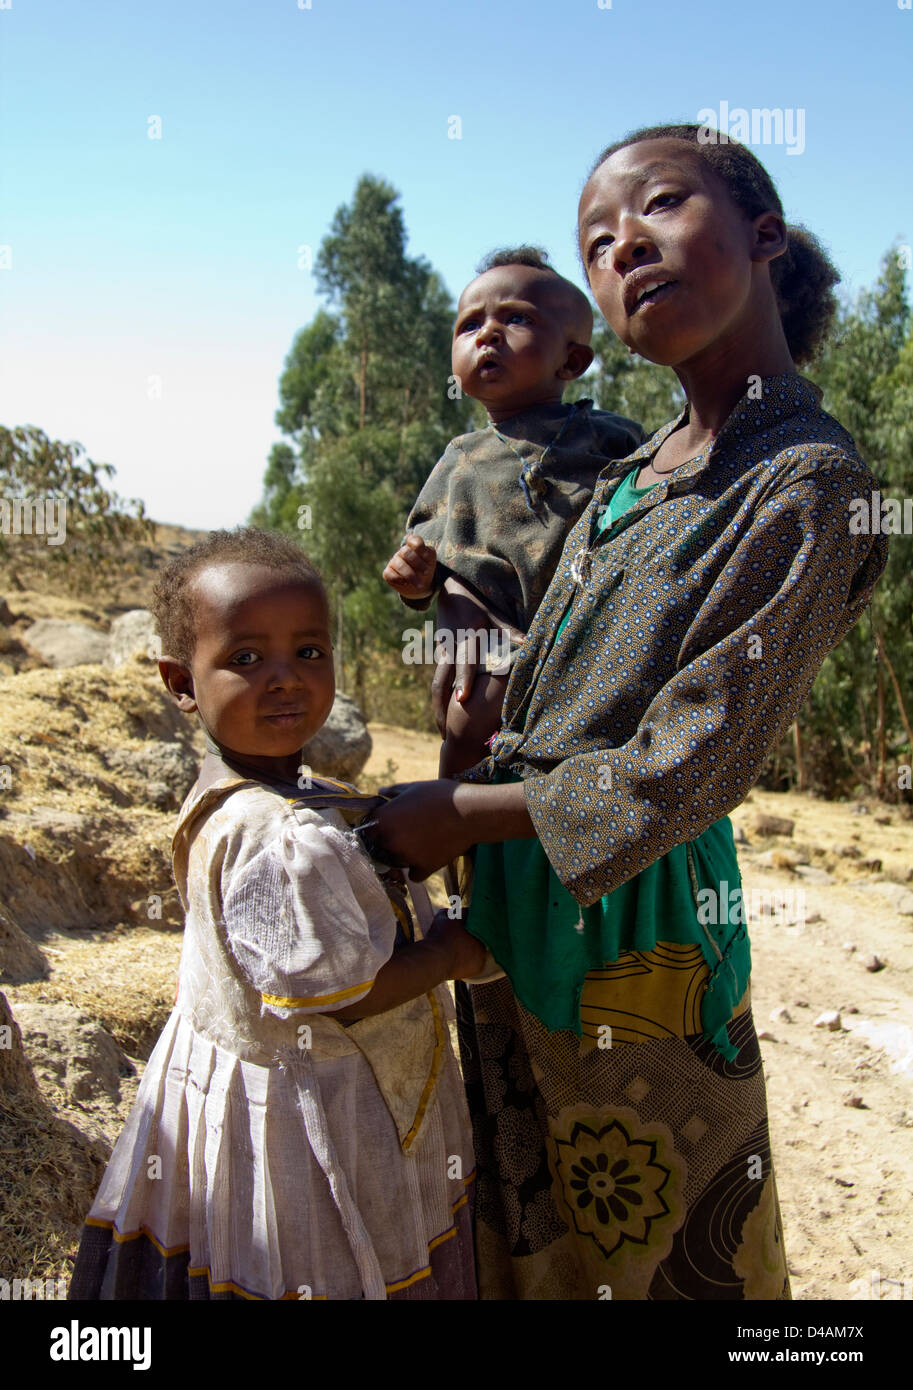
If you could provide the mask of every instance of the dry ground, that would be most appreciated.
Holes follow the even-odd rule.
[[[862,815],[853,806],[755,791],[732,818],[749,842],[738,846],[747,893],[782,894],[790,910],[805,892],[805,923],[760,913],[752,923],[754,1004],[767,1073],[772,1135],[794,1297],[806,1299],[871,1297],[871,1270],[879,1271],[881,1297],[898,1297],[902,1282],[913,1277],[913,918],[897,910],[905,889],[899,886],[913,866],[913,825],[897,811],[874,806]],[[51,967],[48,979],[3,987],[15,1016],[17,1000],[68,1002],[100,1020],[132,1059],[137,1075],[123,1079],[119,1104],[104,1096],[74,1101],[48,1072],[36,1068],[41,1089],[54,1112],[97,1140],[113,1142],[132,1099],[144,1059],[174,997],[181,931],[153,923],[109,931],[51,932],[40,941]],[[376,784],[435,775],[438,745],[435,737],[374,723],[374,751],[362,780]],[[752,828],[760,811],[795,820],[793,837],[760,838]],[[814,1019],[827,1010],[840,1011],[840,1029],[815,1028]],[[813,866],[812,879],[830,872],[833,881],[806,881],[791,864],[798,858]],[[885,965],[872,973],[864,962],[875,953]],[[883,875],[859,864],[882,859]],[[42,1260],[42,1274],[56,1267]]]
[[[900,915],[873,885],[872,874],[861,874],[856,860],[833,849],[858,847],[862,860],[882,859],[883,870],[901,881],[913,868],[913,825],[894,809],[873,807],[868,814],[856,814],[852,806],[756,790],[731,818],[750,840],[738,847],[747,897],[760,894],[760,904],[782,892],[789,908],[799,906],[804,891],[806,925],[785,923],[790,912],[759,914],[752,924],[753,1005],[767,1076],[771,1132],[794,1298],[841,1299],[871,1295],[871,1270],[880,1271],[880,1296],[896,1297],[904,1280],[913,1281],[913,917]],[[375,747],[365,774],[389,776],[392,760],[397,782],[435,775],[439,744],[435,738],[382,725],[370,725]],[[758,812],[795,820],[794,836],[760,839],[751,830]],[[792,851],[833,874],[833,883],[807,882],[787,866]],[[837,1032],[813,1026],[825,1011],[840,1011],[842,1026]],[[874,953],[886,964],[878,972],[867,971],[864,961]],[[784,1006],[788,1013],[771,1022],[771,1014]]]

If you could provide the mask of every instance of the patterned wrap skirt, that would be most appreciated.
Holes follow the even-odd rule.
[[[581,1000],[582,1038],[567,1030],[550,1031],[516,1000],[508,980],[458,989],[458,1021],[463,1071],[473,1123],[477,1165],[476,1215],[479,1298],[537,1300],[789,1299],[790,1291],[768,1132],[766,1090],[747,991],[727,1029],[738,1055],[730,1063],[703,1037],[699,1005],[709,974],[699,946],[659,942],[652,951],[624,953],[617,962],[587,977]]]

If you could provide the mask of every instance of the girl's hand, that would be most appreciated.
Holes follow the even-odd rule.
[[[414,877],[420,881],[468,850],[473,844],[535,837],[536,832],[527,809],[523,784],[479,785],[440,779],[395,786],[381,790],[394,798],[377,809],[367,848],[373,855],[389,864],[410,866]]]
[[[377,823],[370,831],[370,851],[386,863],[410,867],[414,878],[422,880],[467,850],[473,841],[467,838],[468,830],[455,811],[454,802],[459,784],[445,780],[401,784],[382,789],[382,794],[393,797],[391,801],[379,807],[373,817]]]
[[[481,973],[487,961],[487,950],[484,944],[465,930],[459,921],[448,918],[448,909],[440,909],[435,915],[424,940],[434,941],[451,955],[452,963],[448,979],[469,979]]]

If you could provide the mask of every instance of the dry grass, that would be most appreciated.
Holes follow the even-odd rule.
[[[73,1125],[57,1117],[38,1089],[4,996],[0,993],[0,1025],[12,1027],[13,1047],[0,1050],[0,1225],[0,1249],[3,1261],[0,1276],[7,1279],[68,1279],[81,1224],[101,1178],[108,1155],[105,1145],[88,1141]]]

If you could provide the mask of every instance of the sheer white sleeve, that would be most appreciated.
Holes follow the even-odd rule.
[[[395,937],[395,920],[390,903],[365,854],[352,839],[311,811],[291,810],[282,830],[247,861],[231,870],[223,895],[223,918],[231,949],[253,987],[261,994],[261,1008],[284,1018],[293,1013],[331,1012],[357,1001],[369,992],[378,971],[391,955]]]

